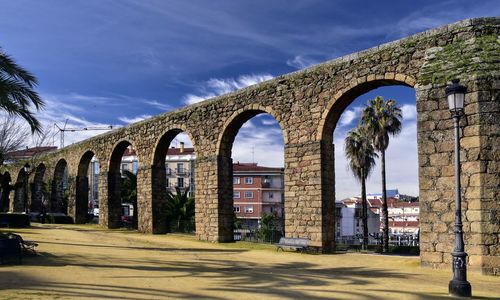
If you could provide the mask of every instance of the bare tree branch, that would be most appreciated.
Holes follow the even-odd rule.
[[[29,129],[25,126],[22,123],[17,117],[10,115],[0,117],[0,165],[3,164],[4,160],[7,159],[6,155],[10,152],[21,149],[27,144],[30,134]]]

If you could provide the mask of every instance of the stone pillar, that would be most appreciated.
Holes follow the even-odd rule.
[[[305,142],[305,143],[285,145],[285,236],[290,237],[301,237],[310,238],[312,246],[321,247],[323,252],[328,252],[333,250],[335,230],[334,223],[334,203],[333,156],[332,145],[324,145],[319,142]]]
[[[488,274],[499,274],[500,269],[499,242],[498,238],[500,231],[499,213],[500,209],[500,179],[498,166],[500,162],[500,140],[498,135],[500,131],[499,106],[499,79],[484,78],[484,79],[461,80],[461,84],[467,85],[468,91],[465,101],[465,116],[461,118],[461,170],[463,227],[465,244],[465,250],[468,254],[468,268],[472,271],[478,271]],[[438,268],[448,268],[451,263],[451,253],[454,242],[453,226],[455,218],[454,213],[454,144],[453,124],[444,93],[446,84],[431,84],[417,87],[418,137],[420,201],[420,253],[422,265]]]
[[[107,218],[107,228],[117,228],[121,227],[122,222],[121,221],[122,210],[121,203],[121,187],[122,179],[120,171],[109,171],[107,174],[107,185],[105,186],[107,189],[107,201],[106,205],[107,209],[106,211],[106,215],[100,213],[100,218]]]
[[[23,181],[19,181],[21,182],[17,182],[14,186],[14,196],[11,203],[10,207],[11,207],[13,212],[23,212],[23,205],[25,200],[26,194],[26,188]]]
[[[150,170],[144,171],[144,178],[151,178],[148,181],[141,184],[141,188],[139,188],[139,177],[138,180],[138,189],[145,189],[140,193],[138,193],[138,197],[141,198],[141,201],[138,200],[140,215],[139,221],[139,230],[143,232],[155,233],[159,234],[167,232],[167,222],[171,220],[166,220],[166,209],[165,205],[166,201],[166,169],[164,165],[162,166],[151,166]],[[150,224],[148,228],[142,225],[143,224]]]
[[[198,151],[195,163],[196,174],[195,175],[196,180],[195,201],[195,210],[196,234],[198,239],[215,242],[219,242],[232,241],[233,237],[229,233],[228,228],[221,229],[221,224],[226,224],[229,222],[220,220],[221,217],[227,216],[228,209],[223,209],[219,201],[225,199],[227,206],[228,198],[228,188],[232,187],[232,178],[231,185],[224,186],[218,181],[225,176],[219,176],[219,164],[226,166],[230,162],[226,159],[223,159],[216,156],[204,156]],[[225,196],[222,195],[225,188]]]
[[[102,169],[100,169],[100,173],[95,176],[98,176],[98,184],[99,216],[99,225],[105,228],[109,228],[108,211],[108,197],[109,199],[108,190],[108,173]],[[103,162],[102,166],[106,165]]]
[[[500,275],[500,117],[500,78],[487,77],[475,80],[473,91],[468,100],[473,104],[470,114],[467,121],[471,124],[464,131],[464,136],[462,144],[466,151],[468,160],[478,160],[479,168],[471,168],[469,163],[468,169],[462,168],[469,183],[468,197],[480,200],[469,204],[466,219],[471,222],[471,236],[481,235],[480,242],[472,238],[471,244],[470,263],[472,268],[479,268],[483,274]],[[478,114],[473,114],[476,109]]]
[[[234,241],[234,212],[233,208],[234,204],[233,195],[233,162],[232,158],[219,155],[217,158],[217,163],[218,167],[217,178],[218,204],[218,242],[230,242]]]
[[[87,176],[76,176],[76,190],[75,203],[73,211],[70,215],[72,216],[76,224],[82,224],[87,221],[88,207],[89,185],[89,181]]]

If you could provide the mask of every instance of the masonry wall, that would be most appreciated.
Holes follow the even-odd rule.
[[[155,174],[152,170],[154,154],[164,135],[184,131],[189,134],[197,155],[196,166],[196,234],[199,239],[222,242],[232,240],[233,213],[231,148],[234,137],[244,122],[259,113],[269,113],[277,120],[283,131],[285,150],[285,235],[289,237],[307,237],[316,246],[327,252],[333,249],[335,237],[334,216],[335,186],[333,146],[333,132],[342,112],[357,97],[375,88],[386,85],[403,85],[415,88],[417,93],[419,166],[421,213],[422,265],[434,267],[445,267],[450,264],[453,234],[453,193],[452,124],[444,97],[444,88],[451,78],[459,78],[468,88],[466,114],[462,124],[463,137],[461,141],[463,163],[464,227],[471,269],[497,275],[500,266],[498,248],[499,166],[498,134],[499,130],[498,105],[499,70],[498,65],[500,18],[467,20],[347,56],[297,72],[278,77],[272,80],[130,125],[67,147],[57,152],[39,158],[47,167],[46,173],[53,174],[55,166],[60,159],[65,159],[68,164],[71,186],[75,186],[76,171],[84,154],[88,151],[94,152],[100,163],[99,186],[100,212],[100,224],[105,227],[116,227],[116,204],[110,203],[114,191],[109,188],[110,181],[118,180],[109,168],[111,153],[121,141],[128,141],[135,149],[139,160],[138,185],[138,211],[140,232],[161,232],[163,213],[153,198]],[[24,162],[9,168],[10,174],[16,174]],[[73,206],[76,202],[74,193],[69,199]]]

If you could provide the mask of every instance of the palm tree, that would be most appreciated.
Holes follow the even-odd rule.
[[[356,179],[361,182],[362,208],[363,236],[363,249],[366,250],[368,245],[368,233],[366,187],[366,180],[375,165],[375,158],[378,157],[365,128],[360,126],[357,127],[349,132],[345,140],[345,150],[346,156],[349,162],[349,167]]]
[[[195,202],[194,197],[188,197],[189,186],[183,189],[176,187],[176,192],[175,194],[167,190],[166,214],[172,231],[186,232],[190,232],[194,230]]]
[[[38,83],[36,77],[20,66],[15,63],[13,59],[0,48],[0,108],[7,112],[10,115],[16,115],[21,117],[27,121],[33,133],[36,132],[40,133],[42,128],[41,124],[35,117],[29,107],[33,105],[37,111],[44,107],[44,102],[34,90],[34,88]]]
[[[132,224],[133,228],[137,228],[138,222],[137,198],[137,175],[125,169],[123,172],[122,188],[121,193],[122,202],[127,203],[132,203],[133,207],[134,215],[132,219],[133,223]]]
[[[369,105],[363,111],[361,120],[363,125],[367,130],[372,139],[373,146],[381,155],[382,189],[382,196],[383,200],[382,213],[383,223],[382,221],[383,237],[383,252],[388,252],[389,248],[389,232],[388,219],[387,200],[386,183],[385,160],[385,152],[389,144],[389,135],[395,136],[401,132],[402,124],[402,112],[395,100],[391,100],[385,101],[381,96],[377,96],[376,98],[369,101]]]

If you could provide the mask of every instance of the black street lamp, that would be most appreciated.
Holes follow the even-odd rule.
[[[464,249],[463,228],[462,222],[461,201],[460,165],[459,133],[459,121],[464,111],[464,100],[466,91],[466,87],[459,84],[459,79],[452,80],[452,85],[447,87],[445,91],[451,113],[454,121],[455,137],[455,177],[456,181],[455,192],[455,204],[456,208],[455,213],[455,245],[452,254],[453,279],[449,283],[449,294],[454,296],[465,297],[471,297],[471,286],[467,279],[467,271],[466,267],[467,263],[467,254]]]
[[[28,198],[28,193],[29,177],[31,169],[30,165],[27,163],[26,163],[23,168],[25,173],[25,194],[23,198],[23,212],[26,213],[28,212],[27,202]]]

